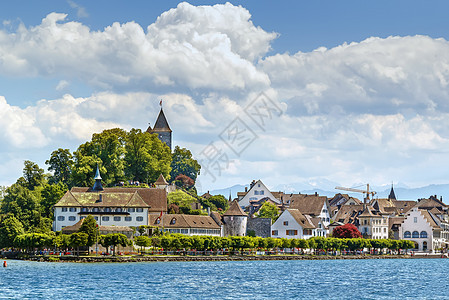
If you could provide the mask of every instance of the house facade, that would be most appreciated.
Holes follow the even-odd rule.
[[[418,207],[414,207],[409,211],[400,228],[400,238],[410,240],[415,243],[415,249],[418,251],[425,251],[434,252],[440,249],[447,249],[449,230],[449,224],[438,217],[428,210],[420,209]]]
[[[306,239],[317,235],[317,231],[315,226],[312,222],[310,216],[308,217],[304,215],[297,209],[286,209],[278,218],[272,226],[272,232],[271,236],[274,238],[287,238]]]
[[[245,192],[238,192],[237,194],[240,207],[245,208],[250,205],[250,201],[257,201],[262,199],[263,198],[267,198],[276,204],[281,204],[281,201],[275,197],[263,183],[261,180],[256,180],[258,181],[253,181],[250,185],[250,186],[249,190],[245,190]]]
[[[193,215],[177,214],[167,214],[160,216],[154,215],[150,215],[149,225],[161,228],[165,232],[174,233],[178,233],[191,236],[196,235],[223,236],[223,231],[221,226],[210,216]]]

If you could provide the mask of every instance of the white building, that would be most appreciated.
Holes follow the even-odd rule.
[[[149,225],[161,228],[161,230],[172,233],[178,233],[191,236],[194,235],[222,236],[223,236],[223,230],[221,226],[210,216],[195,215],[173,214],[166,214],[162,216],[151,215]]]
[[[276,221],[272,226],[272,238],[287,238],[306,239],[317,235],[317,229],[311,220],[311,217],[303,215],[298,209],[286,209],[279,217]]]
[[[53,230],[58,231],[67,226],[73,225],[90,214],[94,217],[98,224],[102,226],[121,226],[136,227],[142,225],[149,225],[149,215],[159,215],[167,212],[167,195],[164,189],[144,188],[103,188],[101,185],[101,178],[97,168],[96,182],[93,188],[88,188],[74,187],[63,196],[54,206],[54,217]]]
[[[240,207],[245,208],[250,205],[250,201],[257,200],[259,200],[263,198],[268,198],[277,204],[281,204],[281,201],[275,197],[273,195],[269,190],[262,182],[261,180],[257,180],[252,182],[248,191],[243,192],[239,192],[237,193],[238,197],[238,200]]]
[[[434,251],[441,248],[447,248],[448,237],[449,233],[449,224],[443,221],[429,210],[422,210],[417,207],[413,207],[408,213],[400,228],[400,238],[410,240],[415,243],[415,249],[419,251]]]
[[[368,205],[364,205],[366,206],[358,217],[359,221],[359,230],[365,237],[373,239],[388,239],[389,227],[388,215],[384,215],[373,209]]]

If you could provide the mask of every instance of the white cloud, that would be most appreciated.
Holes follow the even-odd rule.
[[[213,89],[219,91],[243,92],[254,89],[260,90],[269,86],[268,76],[257,69],[253,62],[264,55],[270,48],[270,41],[276,37],[276,33],[268,33],[253,24],[250,19],[251,15],[246,9],[229,4],[197,7],[181,2],[178,7],[162,14],[145,32],[141,26],[132,21],[124,24],[115,23],[101,31],[94,32],[80,22],[66,22],[67,14],[51,13],[45,17],[40,25],[28,28],[22,25],[14,32],[0,31],[0,71],[3,75],[60,76],[77,79],[101,89],[133,90],[145,90],[168,87],[174,91],[197,89]]]
[[[56,85],[56,90],[59,91],[66,89],[69,85],[69,82],[65,80],[60,80],[58,83],[57,87]]]

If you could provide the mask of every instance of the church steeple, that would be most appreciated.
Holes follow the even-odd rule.
[[[154,133],[158,134],[158,138],[167,145],[170,149],[171,150],[172,149],[171,145],[171,141],[172,137],[171,138],[172,131],[170,127],[163,111],[162,106],[157,119],[152,129],[150,125],[146,131],[153,134]]]
[[[103,191],[103,189],[101,181],[102,180],[99,169],[98,165],[97,163],[97,168],[95,178],[95,183],[92,189],[94,191]]]
[[[393,182],[392,184],[390,194],[389,193],[388,199],[392,200],[396,200],[395,191],[394,193]]]

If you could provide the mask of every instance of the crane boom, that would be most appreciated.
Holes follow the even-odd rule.
[[[374,191],[370,191],[369,186],[369,184],[366,184],[367,188],[368,189],[364,190],[359,189],[351,188],[342,187],[338,186],[334,188],[336,189],[348,191],[355,192],[359,193],[366,194],[365,203],[370,199],[370,195],[375,196],[373,195],[378,194]]]

